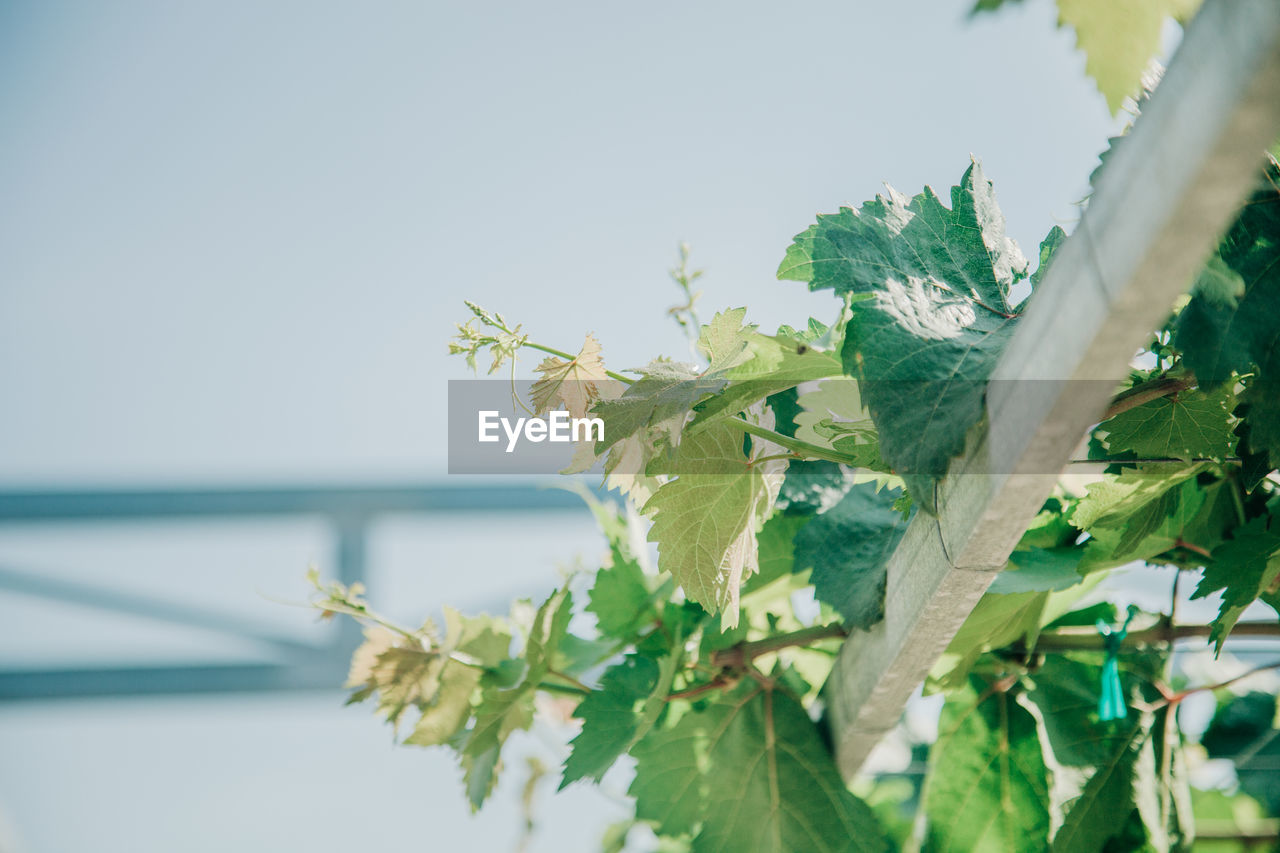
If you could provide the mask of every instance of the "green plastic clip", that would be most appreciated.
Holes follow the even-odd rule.
[[[1134,605],[1129,605],[1127,616],[1120,628],[1116,630],[1101,620],[1096,621],[1097,632],[1102,636],[1106,655],[1101,675],[1101,689],[1099,701],[1099,719],[1104,722],[1125,719],[1128,712],[1118,667],[1118,656],[1131,621],[1139,609]]]

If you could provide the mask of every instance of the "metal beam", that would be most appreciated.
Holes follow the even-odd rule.
[[[336,535],[335,565],[340,580],[348,585],[366,579],[369,523],[376,518],[393,514],[477,513],[581,510],[581,497],[562,488],[499,484],[316,487],[0,491],[0,527],[99,522],[122,523],[178,519],[206,520],[317,515],[333,524]],[[286,659],[247,663],[106,667],[0,671],[0,701],[74,698],[100,696],[321,689],[336,689],[345,679],[349,657],[362,636],[355,620],[343,620],[331,643],[320,647],[269,632],[244,619],[177,602],[0,566],[0,589],[221,633],[264,644],[267,652]]]
[[[261,626],[228,614],[158,598],[123,591],[116,588],[61,579],[0,566],[0,590],[44,598],[56,601],[230,636],[258,643],[285,654],[308,654],[321,650],[318,646],[284,635],[263,630]]]
[[[867,632],[856,631],[845,643],[827,688],[842,773],[852,777],[884,733],[897,724],[903,708],[983,594],[1051,490],[1074,448],[1101,414],[1133,355],[1167,317],[1177,296],[1184,293],[1257,179],[1264,149],[1280,135],[1280,3],[1275,0],[1208,0],[1188,31],[1166,74],[1128,136],[1119,142],[1103,170],[1079,227],[1063,246],[995,372],[987,397],[987,427],[939,486],[939,518],[918,514],[889,562],[884,621]]]
[[[334,654],[306,664],[285,665],[267,664],[206,664],[171,666],[145,666],[118,668],[73,668],[54,670],[13,670],[0,673],[0,702],[147,695],[167,695],[304,690],[339,691],[347,675],[346,661]]]
[[[337,487],[333,486],[248,488],[53,490],[0,491],[0,524],[46,522],[124,520],[153,520],[167,518],[253,517],[287,515],[317,515],[348,518],[399,513],[560,510],[581,508],[581,498],[565,489],[523,484],[499,484],[491,485],[428,485]]]

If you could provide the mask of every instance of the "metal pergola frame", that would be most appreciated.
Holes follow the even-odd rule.
[[[58,490],[0,491],[0,530],[102,522],[125,523],[180,519],[202,521],[219,519],[320,518],[337,534],[333,565],[337,579],[348,585],[366,579],[368,534],[373,522],[390,515],[417,515],[562,511],[582,508],[581,498],[567,491],[528,485],[469,485],[340,486],[326,487]],[[265,662],[46,668],[0,670],[0,701],[65,699],[109,696],[336,689],[345,678],[349,657],[360,639],[360,626],[353,620],[339,620],[328,642],[314,644],[263,631],[260,626],[230,614],[172,600],[121,591],[116,588],[24,572],[0,564],[0,595],[8,592],[204,630],[254,642],[264,649]]]

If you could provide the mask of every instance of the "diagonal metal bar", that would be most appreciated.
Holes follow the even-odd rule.
[[[289,655],[310,655],[321,651],[323,647],[286,636],[265,631],[257,624],[228,614],[160,598],[137,594],[110,587],[67,580],[0,566],[0,590],[44,598],[56,601],[189,628],[217,633],[262,644]]]
[[[884,733],[896,724],[904,707],[985,591],[1051,490],[1082,436],[1100,417],[1131,358],[1165,319],[1257,180],[1262,151],[1280,135],[1280,3],[1275,0],[1208,0],[1188,31],[1165,76],[1129,135],[1118,143],[1100,177],[1082,222],[1061,249],[998,367],[987,395],[987,427],[939,486],[939,517],[917,515],[889,562],[884,621],[867,632],[855,632],[845,643],[827,688],[842,773],[852,777]]]

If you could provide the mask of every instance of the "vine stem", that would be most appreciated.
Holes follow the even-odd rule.
[[[711,660],[713,665],[728,668],[742,668],[760,656],[794,646],[806,646],[827,639],[842,638],[847,637],[848,631],[840,624],[831,624],[814,626],[755,641],[738,643],[728,649],[718,650],[712,653]]]
[[[789,437],[768,428],[751,423],[740,417],[727,418],[726,423],[744,432],[770,441],[809,459],[820,459],[845,464],[851,464],[851,459],[832,450]]]
[[[1108,419],[1156,399],[1177,393],[1196,386],[1195,376],[1163,376],[1146,381],[1117,395],[1103,414],[1102,420]]]
[[[567,674],[554,669],[548,669],[548,674],[555,677],[562,679],[571,686],[584,693],[590,693],[592,690],[576,678]]]
[[[521,346],[543,352],[563,359],[567,361],[572,361],[577,357],[564,351],[533,342],[529,341],[525,341]],[[609,378],[628,384],[632,384],[635,380],[618,373],[607,370],[605,372]]]
[[[1265,671],[1280,669],[1280,661],[1273,662],[1255,667],[1233,677],[1217,683],[1187,688],[1170,694],[1165,700],[1165,704],[1172,705],[1180,702],[1188,696],[1203,692],[1210,692],[1227,687],[1241,680]]]
[[[1092,627],[1064,628],[1041,634],[1032,651],[1057,652],[1103,649],[1103,640]],[[1129,633],[1123,642],[1127,646],[1173,642],[1180,639],[1208,637],[1212,631],[1212,625],[1159,625],[1151,628]],[[1258,622],[1236,624],[1231,633],[1235,637],[1280,637],[1280,623]]]

